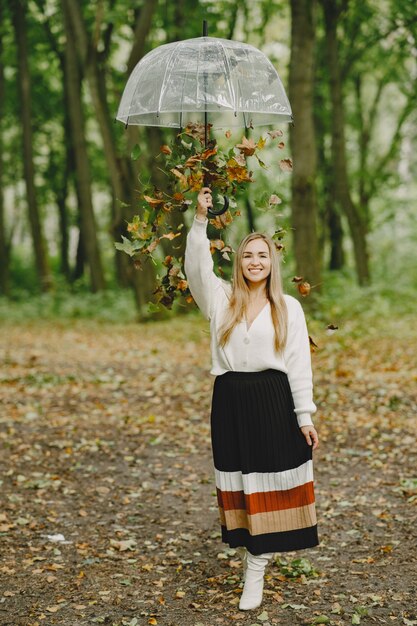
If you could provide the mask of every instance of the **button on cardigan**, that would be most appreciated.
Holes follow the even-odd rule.
[[[188,234],[185,255],[185,271],[191,293],[205,318],[210,321],[212,366],[211,374],[220,375],[228,371],[236,371],[251,372],[272,369],[280,370],[287,374],[291,389],[299,426],[312,425],[311,415],[317,410],[312,398],[313,387],[310,348],[307,328],[303,310],[299,302],[292,296],[284,295],[288,313],[288,331],[286,347],[278,353],[274,347],[274,329],[269,301],[247,329],[246,320],[242,320],[234,329],[226,345],[222,348],[218,342],[218,335],[231,294],[231,285],[214,274],[213,261],[206,232],[208,220],[202,221],[195,218]]]

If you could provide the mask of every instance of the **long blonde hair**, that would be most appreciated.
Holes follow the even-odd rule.
[[[271,315],[275,332],[274,348],[277,352],[281,351],[285,346],[287,338],[287,309],[284,297],[280,268],[280,258],[273,240],[267,235],[255,232],[245,237],[239,245],[234,262],[232,289],[229,305],[219,332],[219,343],[223,348],[229,339],[236,325],[244,319],[249,303],[250,290],[242,271],[242,262],[243,254],[248,243],[256,239],[262,239],[267,243],[271,262],[271,270],[267,279],[266,294],[271,306]]]

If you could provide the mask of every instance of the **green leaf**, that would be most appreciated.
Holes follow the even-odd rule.
[[[361,617],[356,613],[354,613],[351,621],[352,625],[359,625],[361,622]]]
[[[262,622],[267,621],[269,618],[267,611],[263,611],[260,615],[257,616],[257,619]]]
[[[149,314],[160,312],[161,310],[158,304],[156,304],[152,302],[148,302],[148,306],[147,310]]]
[[[313,624],[327,624],[331,621],[329,617],[325,615],[321,615],[317,617],[310,623]]]
[[[113,242],[116,249],[124,252],[130,256],[134,256],[136,252],[138,252],[144,245],[143,241],[137,241],[133,242],[126,238],[127,237],[122,236],[122,243],[118,242]]]
[[[139,144],[135,144],[131,152],[131,159],[135,161],[136,160],[139,158],[141,151]]]

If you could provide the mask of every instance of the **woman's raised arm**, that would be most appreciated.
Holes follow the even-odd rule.
[[[198,196],[196,214],[187,238],[184,267],[189,287],[193,297],[204,316],[209,320],[212,316],[216,303],[226,297],[223,281],[214,273],[212,256],[210,250],[210,244],[206,234],[207,224],[207,211],[212,205],[211,190],[206,187],[201,189]]]

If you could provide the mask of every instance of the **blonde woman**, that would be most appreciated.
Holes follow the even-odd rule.
[[[239,607],[242,611],[257,608],[262,602],[264,571],[269,559],[277,552],[291,551],[316,546],[318,541],[313,482],[312,452],[318,445],[318,436],[310,416],[317,410],[312,398],[312,375],[308,333],[302,307],[296,299],[283,293],[278,254],[273,241],[266,235],[253,233],[244,238],[236,253],[232,284],[227,283],[216,276],[206,233],[208,208],[212,206],[211,190],[204,187],[198,195],[196,214],[187,238],[185,270],[192,295],[204,316],[210,320],[212,363],[211,373],[216,376],[213,392],[211,418],[211,431],[218,503],[223,541],[240,552],[245,568],[245,581]]]

